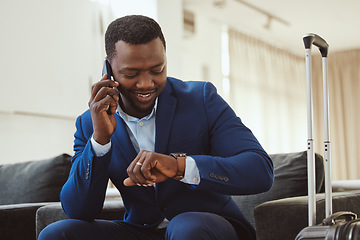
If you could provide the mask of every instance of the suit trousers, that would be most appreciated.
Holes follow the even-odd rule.
[[[187,212],[178,215],[171,220],[166,228],[160,229],[151,229],[133,226],[123,221],[95,220],[91,222],[73,219],[62,220],[49,225],[40,233],[38,240],[79,240],[83,239],[90,240],[162,240],[233,240],[239,240],[235,230],[231,224],[224,218],[216,214],[200,212]]]

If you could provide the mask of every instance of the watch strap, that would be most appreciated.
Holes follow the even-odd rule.
[[[184,178],[185,168],[186,162],[186,157],[187,157],[186,153],[170,153],[170,156],[174,157],[176,159],[177,165],[177,171],[173,179],[178,180],[180,180]]]

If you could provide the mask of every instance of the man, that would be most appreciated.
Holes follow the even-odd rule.
[[[214,86],[207,82],[184,82],[167,76],[166,65],[166,43],[159,25],[152,19],[142,16],[128,16],[118,19],[110,24],[105,35],[105,46],[114,81],[107,79],[107,74],[93,86],[88,110],[77,119],[74,146],[75,153],[69,178],[61,193],[62,206],[69,219],[49,225],[40,235],[39,239],[184,239],[224,239],[228,240],[243,239],[255,239],[254,230],[232,200],[230,195],[243,194],[253,194],[269,190],[273,182],[273,168],[271,160],[248,128],[246,128],[225,101],[217,94]],[[109,177],[120,192],[123,200],[126,212],[123,220],[114,221],[94,220],[102,209]]]

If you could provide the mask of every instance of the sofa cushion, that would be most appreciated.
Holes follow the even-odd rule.
[[[268,201],[290,197],[307,195],[307,152],[302,152],[275,154],[270,155],[274,165],[274,183],[271,189],[267,192],[253,195],[241,196],[233,196],[234,200],[242,211],[245,216],[255,228],[254,211],[255,207],[260,204]],[[316,192],[319,192],[324,180],[324,167],[322,155],[317,154],[315,155],[316,175]]]
[[[59,196],[61,189],[68,177],[71,165],[71,157],[65,153],[50,159],[36,161],[32,161],[13,164],[0,165],[0,205],[9,204],[25,203],[46,202],[54,202],[59,201]]]

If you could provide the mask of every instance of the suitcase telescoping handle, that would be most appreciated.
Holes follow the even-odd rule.
[[[303,36],[303,40],[305,47],[306,72],[307,104],[307,115],[308,137],[307,143],[308,151],[307,149],[308,169],[308,195],[309,199],[308,208],[309,226],[312,226],[316,224],[316,202],[315,193],[316,195],[315,186],[315,157],[313,141],[313,128],[312,130],[313,116],[312,79],[312,65],[311,48],[313,44],[318,47],[322,56],[323,87],[324,105],[324,148],[325,170],[325,202],[326,207],[325,212],[326,216],[330,216],[332,213],[332,192],[331,185],[330,138],[329,110],[328,81],[328,63],[327,58],[329,46],[325,40],[316,34],[310,33]]]
[[[321,53],[322,57],[327,57],[328,53],[328,50],[329,46],[325,40],[319,36],[315,34],[311,33],[304,35],[303,39],[305,47],[305,49],[311,49],[311,46],[312,44],[318,47]]]

